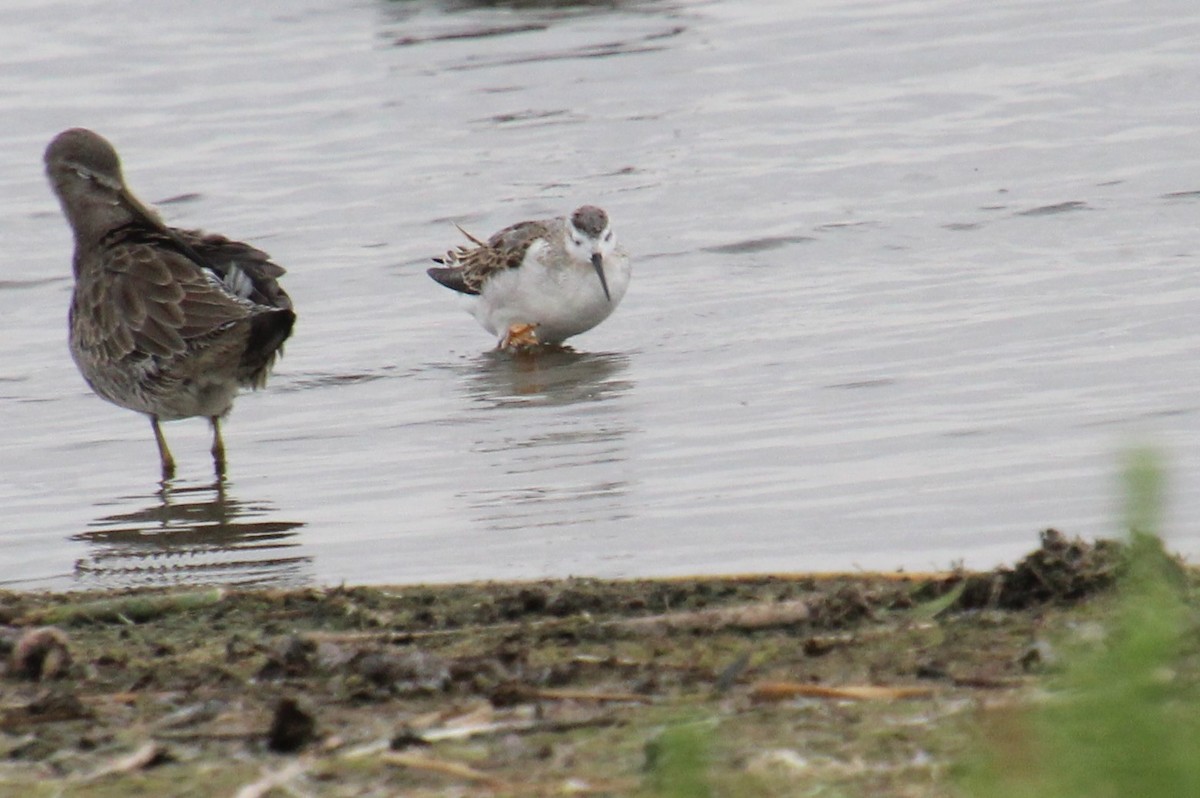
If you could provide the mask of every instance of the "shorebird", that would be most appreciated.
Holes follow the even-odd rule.
[[[565,339],[593,328],[611,314],[626,292],[632,272],[627,253],[618,247],[605,210],[587,205],[577,208],[569,217],[520,222],[500,230],[484,242],[459,228],[472,245],[461,245],[434,261],[443,265],[427,271],[436,282],[461,293],[474,296],[472,313],[485,329],[497,336],[499,349],[517,349],[540,345],[560,345]]]
[[[74,234],[74,289],[69,316],[69,349],[84,379],[96,394],[114,404],[149,415],[159,453],[164,481],[174,476],[175,464],[159,422],[201,416],[209,418],[213,435],[212,454],[217,477],[224,477],[226,465],[219,420],[230,411],[239,387],[261,388],[295,321],[291,300],[276,280],[286,272],[259,249],[215,234],[169,227],[126,188],[117,152],[107,140],[90,130],[78,128],[64,131],[48,145],[44,157],[47,176]]]

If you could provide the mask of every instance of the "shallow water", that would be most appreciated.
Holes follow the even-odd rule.
[[[392,582],[520,577],[988,565],[1028,550],[1042,526],[1093,537],[1117,530],[1119,452],[1132,441],[1161,444],[1171,464],[1170,543],[1193,557],[1200,549],[1200,401],[1196,396],[1200,87],[1194,65],[1200,13],[1193,2],[967,3],[510,2],[222,2],[154,11],[134,2],[35,2],[0,8],[2,335],[0,339],[0,502],[5,508],[0,584],[58,588],[223,581],[248,584]],[[119,147],[131,187],[175,225],[216,230],[265,248],[282,264],[301,318],[268,390],[243,396],[223,428],[232,466],[224,486],[213,485],[203,420],[166,425],[181,477],[164,489],[148,422],[91,396],[65,350],[71,238],[41,173],[41,150],[57,131],[77,124],[99,130]],[[452,221],[480,235],[520,219],[561,213],[587,201],[606,206],[636,269],[627,299],[606,323],[573,341],[576,351],[533,360],[502,357],[452,295],[423,275],[429,259],[460,240]]]

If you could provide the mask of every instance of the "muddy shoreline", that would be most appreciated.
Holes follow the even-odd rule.
[[[246,591],[211,588],[95,594],[0,594],[5,670],[0,683],[0,786],[7,795],[404,795],[673,794],[663,782],[672,734],[692,734],[703,751],[703,777],[721,794],[790,795],[817,784],[857,795],[953,795],[947,767],[961,755],[977,713],[1012,700],[1037,683],[1054,631],[1098,611],[1121,566],[1119,545],[1073,541],[1047,531],[1040,547],[1014,566],[984,573],[775,576],[617,581],[577,579],[525,583]]]

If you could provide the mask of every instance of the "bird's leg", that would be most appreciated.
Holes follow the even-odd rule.
[[[536,332],[538,323],[515,323],[510,325],[508,329],[498,345],[498,349],[515,351],[530,347],[537,347],[539,343]]]
[[[225,449],[219,426],[219,417],[213,415],[210,419],[213,432],[213,442],[211,451],[214,462],[215,473],[220,478],[225,477],[226,469]]]
[[[158,416],[151,416],[152,427],[159,452],[162,472],[162,479],[165,481],[172,479],[175,473],[175,462],[168,447],[165,437],[161,429]]]

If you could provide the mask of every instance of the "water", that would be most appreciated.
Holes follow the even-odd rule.
[[[1,585],[60,588],[223,581],[245,584],[370,583],[526,577],[991,565],[1026,551],[1045,525],[1092,537],[1117,531],[1119,451],[1131,442],[1157,441],[1171,458],[1170,544],[1193,557],[1200,551],[1197,216],[1200,205],[1200,85],[1194,64],[1200,12],[1192,2],[964,2],[511,2],[222,2],[148,10],[143,2],[13,2],[0,9],[0,215],[0,399]],[[65,348],[70,236],[41,173],[41,152],[55,132],[77,124],[99,130],[119,147],[132,188],[176,225],[216,230],[265,248],[282,264],[301,319],[268,391],[243,395],[224,427],[232,471],[225,486],[212,485],[207,426],[201,419],[166,425],[181,477],[164,490],[147,421],[90,395]],[[491,339],[423,269],[458,238],[453,221],[480,235],[521,219],[561,213],[587,201],[607,207],[636,271],[623,306],[568,353],[532,363],[490,354]]]

